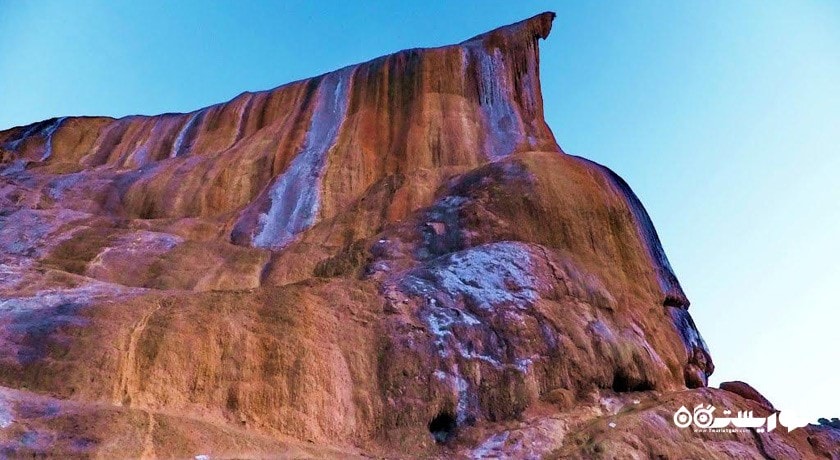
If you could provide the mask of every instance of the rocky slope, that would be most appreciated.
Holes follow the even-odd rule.
[[[548,38],[554,14],[546,13],[448,47],[408,50],[185,114],[125,117],[65,117],[0,131],[0,455],[75,457],[345,457],[374,455],[387,457],[710,458],[840,458],[840,431],[830,427],[702,433],[677,427],[671,417],[682,406],[713,404],[720,410],[751,410],[764,418],[775,409],[748,385],[732,383],[727,389],[706,388],[713,361],[688,312],[689,305],[642,205],[624,181],[604,166],[563,153],[544,120],[539,80],[539,40]]]

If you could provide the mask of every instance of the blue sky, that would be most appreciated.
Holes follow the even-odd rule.
[[[265,89],[405,48],[449,44],[545,10],[558,12],[551,38],[542,44],[542,77],[547,119],[563,149],[610,166],[630,183],[650,212],[673,266],[692,303],[691,312],[710,347],[718,368],[711,382],[738,379],[752,383],[780,408],[810,417],[840,415],[840,344],[837,333],[840,322],[840,238],[840,3],[828,1],[591,2],[444,2],[406,1],[364,6],[340,2],[220,2],[36,1],[0,0],[0,129],[61,115],[113,115],[186,111],[229,99],[245,90]]]

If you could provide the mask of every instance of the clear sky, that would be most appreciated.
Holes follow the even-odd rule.
[[[190,1],[75,1],[0,0],[0,129],[61,115],[119,115],[187,111],[232,98],[242,91],[266,89],[405,48],[449,44],[545,10],[558,12],[550,39],[542,44],[542,78],[547,120],[564,150],[608,165],[628,181],[650,212],[673,266],[692,303],[691,311],[718,365],[712,383],[735,379],[749,381],[780,408],[811,417],[840,415],[840,177],[840,1],[569,2],[509,1],[453,2],[403,1],[364,6],[352,2]]]

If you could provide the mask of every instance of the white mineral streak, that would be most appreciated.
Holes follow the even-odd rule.
[[[0,429],[8,428],[14,422],[14,418],[13,409],[10,403],[4,395],[0,394]]]
[[[9,254],[3,254],[3,260],[0,264],[0,290],[13,289],[25,281],[26,274],[30,271],[33,264],[32,258],[24,257],[20,257]]]
[[[143,256],[160,255],[169,251],[179,244],[183,242],[182,238],[170,234],[145,231],[141,230],[118,238],[112,245],[104,249],[89,263],[88,267],[89,273],[94,273],[100,268],[104,268],[107,272],[108,266],[107,260],[116,260],[116,261],[129,259],[138,255]]]
[[[490,310],[501,304],[513,305],[521,309],[533,303],[539,296],[538,280],[533,276],[533,261],[530,253],[523,244],[508,242],[501,242],[480,246],[452,254],[447,257],[447,262],[434,272],[442,289],[451,294],[467,297],[480,308]]]
[[[160,138],[160,123],[165,120],[164,117],[155,117],[152,128],[141,145],[130,151],[126,157],[125,163],[128,163],[135,167],[139,167],[143,166],[149,162],[149,144]]]
[[[188,141],[190,132],[202,113],[200,110],[192,114],[180,131],[174,143],[170,154],[170,158],[174,158],[183,155],[184,148],[189,148],[191,142]],[[189,144],[184,145],[185,141]]]
[[[478,317],[457,306],[459,300],[478,309],[481,316],[506,315],[508,321],[522,320],[519,311],[532,305],[539,297],[540,286],[533,274],[533,259],[526,246],[519,243],[501,242],[475,247],[446,256],[428,268],[431,278],[410,275],[403,280],[403,289],[414,295],[424,296],[427,300],[423,315],[434,338],[435,347],[442,358],[448,358],[453,351],[463,359],[482,361],[496,368],[504,367],[500,357],[493,356],[493,350],[478,350],[466,345],[459,339],[459,335],[467,334],[471,330],[481,333],[483,323]],[[510,364],[521,372],[526,372],[532,364],[531,358],[517,358]],[[444,296],[438,300],[431,295],[437,290]]]
[[[502,453],[498,450],[503,447],[509,436],[509,431],[495,434],[482,443],[470,453],[470,458],[480,459],[489,458],[499,458]]]
[[[8,146],[10,150],[17,150],[22,142],[26,140],[30,136],[34,133],[39,126],[40,123],[35,123],[29,127],[22,133],[18,139],[9,143]]]
[[[488,157],[492,160],[497,160],[505,157],[513,153],[517,146],[523,139],[522,129],[517,110],[513,105],[513,89],[509,71],[500,50],[495,47],[491,53],[482,47],[475,47],[473,55],[478,60],[479,80],[479,100],[487,125],[486,149]]]
[[[66,119],[68,117],[62,117],[57,119],[49,126],[44,130],[45,144],[45,149],[44,153],[41,158],[41,162],[47,160],[52,154],[52,139],[53,135],[56,131]]]
[[[505,314],[507,322],[521,320],[522,311],[532,306],[539,297],[539,292],[545,288],[534,275],[534,258],[526,244],[511,242],[497,242],[471,248],[445,256],[407,274],[397,281],[400,290],[410,295],[426,299],[421,315],[426,322],[433,337],[435,348],[444,365],[433,373],[436,379],[447,384],[457,395],[457,421],[462,424],[475,404],[469,391],[470,383],[462,376],[457,361],[452,360],[453,355],[459,359],[483,362],[497,369],[510,368],[526,374],[533,363],[533,357],[507,357],[498,350],[474,346],[473,342],[464,339],[472,334],[484,336],[487,318]]]
[[[459,425],[464,423],[467,419],[474,401],[472,401],[468,383],[461,375],[459,368],[457,364],[453,364],[449,372],[438,370],[435,371],[434,376],[442,382],[447,383],[450,388],[457,396],[456,411],[456,421]]]
[[[67,289],[46,289],[29,296],[10,296],[0,295],[0,318],[9,315],[20,314],[54,307],[64,304],[71,303],[81,305],[87,305],[96,301],[128,295],[135,295],[148,291],[143,288],[129,288],[121,285],[96,281],[90,281],[80,286]]]
[[[318,89],[310,126],[305,138],[302,150],[291,162],[286,171],[276,178],[270,189],[269,195],[270,205],[268,211],[259,216],[258,231],[253,240],[253,246],[278,249],[289,243],[296,235],[314,224],[320,207],[320,189],[328,152],[335,142],[344,120],[348,103],[348,89],[354,68],[350,67],[325,75]]]
[[[89,214],[77,211],[65,209],[59,209],[55,212],[44,210],[23,209],[13,214],[0,218],[0,251],[6,254],[28,256],[39,256],[50,247],[58,243],[70,233],[62,233],[61,228],[65,225],[88,218]]]
[[[246,115],[250,109],[255,98],[256,100],[256,95],[250,94],[246,96],[248,99],[242,106],[239,111],[238,115],[237,126],[236,132],[232,141],[231,146],[235,145],[236,143],[244,137],[244,131],[246,127]]]

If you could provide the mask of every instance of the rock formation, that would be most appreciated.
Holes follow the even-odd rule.
[[[757,391],[739,381],[721,389],[706,388],[713,361],[688,311],[689,305],[642,204],[622,179],[601,165],[562,152],[545,122],[539,76],[539,40],[548,38],[554,14],[546,13],[448,47],[408,50],[185,114],[125,117],[64,117],[0,131],[0,456],[104,457],[348,457],[372,455],[389,457],[708,458],[840,458],[840,431],[827,425],[766,432],[701,433],[677,427],[671,418],[680,407],[713,404],[720,410],[750,410],[765,418],[775,409]]]

